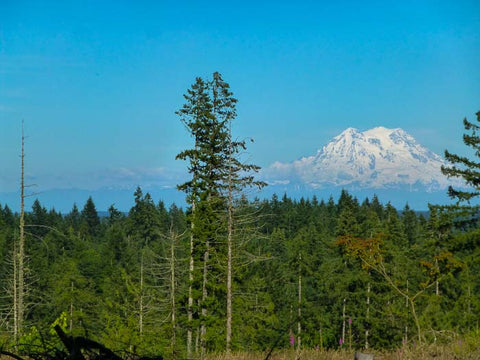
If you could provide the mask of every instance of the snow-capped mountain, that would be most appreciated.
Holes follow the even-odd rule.
[[[275,184],[300,183],[315,189],[338,187],[382,189],[402,188],[413,191],[418,190],[434,191],[444,189],[455,181],[445,177],[441,172],[440,167],[446,163],[441,157],[421,145],[410,135],[400,128],[390,129],[383,127],[377,127],[363,132],[353,128],[348,128],[333,139],[313,156],[305,157],[291,163],[276,162],[268,168],[266,174],[270,181]]]

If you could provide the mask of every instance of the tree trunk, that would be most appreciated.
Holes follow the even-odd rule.
[[[342,348],[345,341],[346,327],[346,298],[344,298],[343,301],[343,309],[342,320],[343,318],[342,327],[342,335],[341,342],[342,342],[341,346]]]
[[[206,352],[206,325],[207,309],[205,303],[208,295],[207,286],[208,265],[209,257],[209,242],[207,239],[206,244],[206,249],[204,255],[203,273],[202,294],[202,311],[201,309],[202,318],[200,334],[201,359],[204,359]]]
[[[407,344],[408,342],[408,315],[409,309],[408,311],[409,303],[408,305],[409,296],[408,298],[409,288],[409,281],[407,278],[406,287],[406,300],[405,304],[407,315],[405,326],[404,343]]]
[[[188,322],[187,335],[187,358],[192,358],[192,342],[193,328],[192,324],[193,320],[193,295],[192,290],[194,275],[194,237],[193,233],[194,227],[194,223],[192,220],[191,224],[190,245],[189,272],[189,280],[188,295],[187,318]],[[195,210],[195,203],[193,200],[192,205],[192,217]]]
[[[171,245],[170,254],[171,260],[170,258],[171,265],[170,263],[171,281],[170,287],[171,305],[171,315],[172,337],[171,341],[173,357],[175,360],[176,356],[176,298],[175,293],[176,289],[175,282],[175,243],[176,237],[172,230],[171,233]]]
[[[422,342],[421,331],[420,323],[418,317],[416,313],[414,301],[411,299],[409,299],[412,311],[412,315],[414,319],[415,324],[417,329],[417,333],[419,345]]]
[[[17,283],[18,290],[16,294],[17,298],[14,302],[16,305],[16,314],[15,337],[17,341],[19,336],[22,332],[23,328],[24,310],[24,300],[25,290],[24,286],[25,282],[24,278],[25,240],[25,236],[24,229],[25,225],[24,214],[25,197],[24,168],[24,160],[25,156],[24,149],[24,139],[25,141],[23,123],[22,121],[22,134],[21,157],[21,199],[19,229],[19,239],[17,259],[17,267],[18,273],[14,276],[18,278]]]
[[[69,328],[70,335],[72,333],[73,327],[73,300],[74,284],[72,280],[71,285],[71,293],[70,310]]]
[[[199,352],[199,344],[200,340],[199,339],[200,335],[200,331],[199,327],[196,328],[195,345],[195,353],[198,354]]]
[[[18,337],[18,293],[18,261],[17,244],[15,239],[13,246],[13,297],[14,329],[14,338],[15,348],[17,351]]]
[[[139,334],[141,339],[143,335],[143,321],[144,305],[143,301],[144,291],[144,262],[143,264],[144,258],[144,253],[142,248],[140,267],[140,281],[139,312]]]
[[[299,258],[299,265],[298,286],[298,297],[297,314],[298,318],[297,327],[297,358],[299,358],[299,352],[301,349],[301,333],[302,329],[301,324],[301,314],[302,292],[302,281],[301,268],[301,264],[302,258],[300,253]]]
[[[229,122],[229,163],[228,186],[228,218],[227,241],[227,293],[226,336],[226,351],[227,355],[230,353],[232,333],[232,248],[233,226],[233,208],[232,169],[231,158],[232,154],[231,131],[231,122]]]
[[[227,244],[228,248],[227,259],[227,308],[226,331],[226,351],[229,355],[231,347],[232,329],[232,235],[231,212],[231,203],[229,206],[229,214],[228,235]]]
[[[367,285],[367,307],[366,316],[367,324],[369,320],[370,308],[370,296],[371,286],[370,281]],[[368,341],[369,335],[369,330],[368,325],[365,331],[365,349],[368,350],[369,346],[369,339]]]

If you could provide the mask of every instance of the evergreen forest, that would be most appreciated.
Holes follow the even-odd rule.
[[[266,350],[278,341],[278,347],[292,346],[335,348],[342,346],[357,348],[393,348],[401,346],[403,341],[446,341],[469,332],[477,331],[480,307],[479,294],[478,234],[454,233],[442,213],[432,211],[427,218],[406,207],[400,211],[374,197],[360,202],[345,191],[337,201],[310,199],[292,200],[286,196],[237,204],[240,217],[245,217],[235,235],[235,256],[233,260],[233,297],[232,350]],[[135,193],[135,204],[128,214],[121,214],[112,205],[107,216],[100,218],[90,198],[80,210],[75,205],[68,215],[45,209],[37,200],[25,217],[27,259],[25,324],[17,343],[26,345],[59,322],[71,333],[91,336],[113,350],[125,349],[142,353],[185,354],[188,324],[189,213],[173,205],[167,209],[139,189]],[[12,256],[19,218],[4,205],[0,212],[0,234],[2,273],[1,328],[4,347],[12,338],[13,325],[12,302]],[[226,292],[225,283],[225,254],[218,252],[211,264],[211,281],[216,288],[208,300],[206,344],[208,352],[225,351]],[[360,242],[377,241],[371,250],[383,258],[386,275],[365,264],[339,240],[350,234]],[[198,352],[198,337],[200,314],[196,313],[192,353]],[[419,325],[417,329],[409,300],[413,302]]]

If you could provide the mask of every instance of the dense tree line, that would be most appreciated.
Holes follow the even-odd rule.
[[[404,342],[443,340],[476,329],[480,315],[478,245],[475,238],[453,229],[453,221],[432,208],[428,218],[406,207],[400,212],[389,204],[382,205],[376,197],[361,202],[344,191],[338,201],[311,199],[293,200],[286,196],[254,201],[241,200],[238,206],[244,214],[254,214],[239,236],[244,238],[241,266],[234,267],[233,280],[234,287],[232,333],[232,350],[264,350],[280,339],[278,347],[289,347],[291,338],[303,347],[398,347]],[[25,328],[20,344],[63,318],[65,330],[73,334],[89,336],[113,349],[180,355],[186,353],[190,215],[174,205],[167,209],[163,202],[155,203],[149,194],[136,189],[134,205],[127,215],[111,207],[106,217],[100,218],[90,197],[80,211],[76,206],[66,215],[45,209],[38,200],[26,215],[27,287]],[[0,249],[2,269],[1,327],[3,344],[7,346],[11,330],[10,259],[20,217],[3,205],[0,212]],[[225,347],[225,292],[220,290],[212,296],[206,341],[208,351],[223,351]],[[225,281],[223,261],[218,257],[218,285]],[[376,271],[375,256],[381,257],[386,274]],[[416,324],[409,301],[414,297]],[[194,343],[199,334],[194,328]]]

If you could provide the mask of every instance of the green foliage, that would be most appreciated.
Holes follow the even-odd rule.
[[[48,327],[48,331],[46,332],[41,330],[35,325],[28,328],[26,332],[18,339],[18,351],[22,354],[29,354],[33,356],[42,354],[44,356],[48,354],[52,357],[55,352],[55,349],[61,349],[62,344],[54,328],[57,325],[61,327],[63,331],[66,331],[67,325],[67,314],[63,311]]]
[[[480,156],[480,137],[478,133],[480,130],[480,125],[470,122],[465,118],[463,121],[464,127],[467,132],[463,136],[463,141],[465,145],[471,148],[474,152],[475,159],[473,160],[465,156],[460,156],[452,153],[447,150],[445,152],[445,159],[452,165],[448,166],[442,166],[442,172],[449,177],[459,178],[465,181],[465,183],[473,188],[472,190],[464,190],[456,189],[451,186],[448,191],[450,196],[458,200],[458,202],[469,202],[480,195],[480,175],[478,159]],[[477,123],[480,123],[480,111],[476,113],[477,119]]]
[[[480,314],[480,296],[479,230],[471,227],[466,231],[456,228],[454,218],[445,208],[432,207],[429,219],[425,220],[407,207],[399,213],[390,205],[383,206],[376,200],[364,200],[361,205],[345,192],[341,201],[293,200],[287,197],[251,202],[244,199],[236,203],[238,218],[247,219],[253,211],[254,223],[238,224],[238,246],[244,241],[243,250],[237,253],[239,265],[234,273],[233,350],[266,350],[278,340],[278,347],[288,347],[289,330],[296,333],[298,297],[298,276],[302,275],[302,300],[301,304],[302,344],[307,349],[320,344],[320,330],[323,347],[336,348],[342,334],[344,298],[346,320],[352,319],[351,330],[352,348],[363,348],[367,329],[369,346],[377,348],[400,347],[407,326],[408,341],[416,339],[416,328],[411,309],[393,285],[412,297],[419,292],[414,302],[424,340],[439,341],[445,333],[459,334],[476,331]],[[60,319],[67,333],[91,337],[115,350],[125,349],[145,354],[181,354],[185,351],[189,245],[188,214],[176,206],[167,209],[137,189],[134,206],[126,216],[111,209],[110,215],[99,222],[98,232],[84,236],[80,228],[75,232],[76,211],[59,217],[36,217],[49,227],[42,237],[31,237],[28,243],[29,267],[36,280],[30,289],[30,299],[37,302],[28,312],[28,329],[23,339],[33,346],[49,336],[50,325]],[[212,246],[207,304],[209,308],[208,331],[209,351],[221,351],[225,345],[224,334],[225,322],[224,251],[222,241]],[[176,243],[177,269],[177,345],[172,349],[169,304],[168,256],[170,228],[180,235]],[[0,251],[3,259],[1,285],[8,290],[9,278],[8,263],[18,218],[1,208]],[[215,210],[216,204],[206,203],[204,211],[196,214],[198,223],[197,264],[202,264],[202,241],[222,227],[223,218]],[[0,299],[1,319],[0,328],[4,338],[12,330],[8,315],[8,296]],[[197,302],[194,320],[194,336],[201,319]],[[374,269],[382,263],[392,284]],[[37,203],[37,215],[50,213]],[[143,320],[143,333],[139,331],[140,312]],[[194,296],[201,298],[200,288]],[[335,244],[338,238],[344,248]],[[144,307],[140,310],[140,298]]]
[[[84,236],[88,236],[95,237],[99,233],[100,229],[100,219],[97,212],[95,205],[91,197],[89,197],[80,215],[81,223],[81,230]]]

